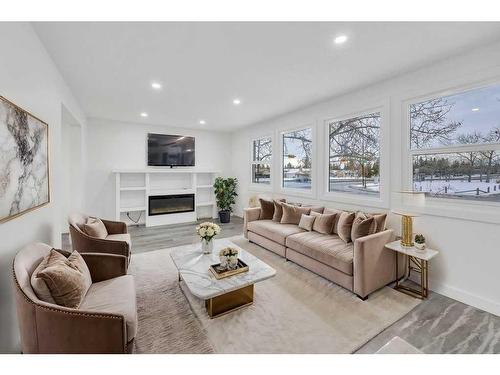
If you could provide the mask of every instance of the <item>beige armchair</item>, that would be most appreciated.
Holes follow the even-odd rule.
[[[51,250],[50,246],[40,243],[35,243],[24,248],[16,255],[13,265],[13,272],[15,295],[21,339],[22,352],[27,354],[44,353],[131,353],[137,329],[137,314],[135,288],[133,276],[126,274],[127,258],[121,255],[107,254],[81,254],[89,268],[93,282],[80,307],[76,309],[64,307],[39,300],[32,288],[30,280],[33,272],[42,260]],[[69,252],[57,250],[68,257]]]
[[[86,223],[89,216],[84,214],[74,213],[69,216],[68,221],[73,250],[76,250],[81,253],[89,252],[90,253],[106,253],[126,256],[129,263],[130,262],[131,250],[131,242],[130,235],[127,230],[127,225],[123,222],[118,222],[101,219],[105,226],[108,232],[108,236],[104,239],[95,238],[88,235],[82,230],[84,224]]]

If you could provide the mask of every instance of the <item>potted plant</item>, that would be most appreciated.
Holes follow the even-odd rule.
[[[415,241],[415,247],[419,250],[424,250],[426,246],[425,241],[425,237],[421,234],[417,234],[416,233],[414,243]]]
[[[227,178],[217,177],[214,184],[214,190],[216,198],[217,206],[219,210],[219,218],[221,223],[230,223],[230,214],[232,211],[232,205],[235,204],[235,198],[237,195],[236,191],[237,183],[237,178]]]
[[[209,222],[204,222],[196,227],[197,234],[200,236],[202,244],[202,250],[204,254],[210,254],[213,250],[213,238],[220,233],[221,229],[217,224]]]

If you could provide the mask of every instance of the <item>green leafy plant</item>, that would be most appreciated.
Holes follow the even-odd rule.
[[[425,237],[421,234],[416,234],[415,237],[415,243],[422,244],[426,243],[425,242]]]
[[[228,211],[232,212],[232,205],[235,204],[235,199],[238,194],[236,193],[236,189],[238,181],[237,178],[227,178],[217,177],[213,186],[216,198],[217,206],[220,211]]]

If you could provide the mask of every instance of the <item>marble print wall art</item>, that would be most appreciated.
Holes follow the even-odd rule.
[[[11,102],[0,96],[0,223],[9,220],[46,204],[50,201],[49,192],[48,130],[48,125]]]

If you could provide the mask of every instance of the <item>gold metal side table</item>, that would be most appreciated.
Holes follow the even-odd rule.
[[[396,282],[393,288],[411,296],[423,299],[427,298],[428,294],[428,264],[429,260],[435,257],[439,253],[437,250],[429,249],[419,250],[414,247],[406,247],[401,245],[400,241],[394,241],[385,245],[387,248],[394,251],[395,256]],[[417,289],[402,285],[401,282],[410,277],[411,271],[414,271],[420,274],[420,288]],[[398,276],[399,265],[398,258],[398,254],[403,254],[406,256],[407,268],[401,281]]]

